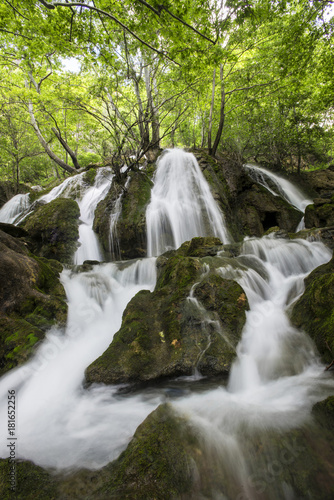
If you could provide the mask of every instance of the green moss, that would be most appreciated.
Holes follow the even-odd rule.
[[[142,500],[150,498],[165,500],[179,498],[183,494],[187,494],[191,489],[193,481],[192,475],[194,467],[191,458],[198,443],[196,437],[188,428],[185,420],[177,416],[168,405],[160,405],[138,428],[131,442],[127,448],[112,466],[110,480],[101,490],[112,498],[133,499]]]
[[[87,170],[83,176],[83,181],[87,184],[91,186],[94,184],[97,172],[97,169],[95,168],[91,168]]]
[[[156,288],[153,293],[146,291],[139,292],[129,303],[124,312],[121,329],[116,333],[108,349],[86,369],[86,378],[88,382],[118,383],[126,382],[145,381],[167,376],[190,375],[200,362],[201,371],[209,375],[227,373],[236,354],[235,348],[240,338],[242,328],[245,322],[245,311],[248,307],[247,299],[241,287],[233,281],[224,279],[213,272],[202,278],[203,263],[200,258],[184,255],[188,253],[204,254],[206,249],[210,252],[219,241],[213,238],[196,238],[194,242],[186,242],[179,250],[169,252],[158,259],[158,276]],[[198,307],[188,300],[191,289],[195,285],[195,295],[201,302],[204,307]],[[216,323],[221,326],[213,327]]]
[[[23,222],[23,227],[28,231],[32,246],[32,251],[39,256],[57,260],[66,263],[71,263],[77,244],[79,234],[78,229],[78,220],[80,213],[78,205],[74,200],[63,198],[57,198],[49,203],[41,206]]]
[[[48,472],[30,462],[15,461],[15,467],[16,485],[14,493],[11,489],[10,478],[11,464],[6,460],[0,459],[0,495],[2,500],[11,500],[14,498],[20,500],[54,500],[59,498],[55,481]]]
[[[308,333],[314,341],[325,363],[330,363],[334,358],[334,310],[333,306],[334,302],[334,261],[333,258],[330,262],[319,267],[310,274],[305,280],[305,291],[301,297],[294,306],[291,317],[294,324]]]

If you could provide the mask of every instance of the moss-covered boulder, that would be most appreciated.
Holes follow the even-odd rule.
[[[171,251],[159,258],[157,262],[158,276],[155,292],[141,291],[132,299],[125,310],[121,329],[116,333],[112,342],[104,354],[89,366],[86,372],[87,382],[97,382],[112,383],[146,381],[168,376],[191,375],[197,367],[203,374],[215,376],[228,373],[232,362],[236,354],[235,350],[245,321],[245,311],[249,306],[242,288],[234,281],[222,278],[215,270],[203,274],[203,260],[192,255],[203,254],[205,248],[210,252],[217,251],[219,240],[215,238],[196,238],[191,242],[187,242],[177,251]]]
[[[282,230],[291,231],[295,231],[302,217],[301,212],[296,209],[284,200],[279,197],[272,194],[264,187],[245,181],[244,190],[239,194],[235,203],[235,216],[242,231],[245,235],[261,237],[269,228],[277,226]]]
[[[54,259],[64,263],[72,263],[74,253],[77,247],[77,243],[79,235],[78,229],[80,212],[77,202],[71,199],[60,197],[47,204],[40,206],[28,217],[23,221],[22,226],[28,233],[31,243],[32,250],[36,255],[50,259]]]
[[[296,303],[291,314],[291,320],[296,327],[301,328],[312,337],[324,362],[329,364],[334,358],[334,257],[330,262],[320,266],[313,271],[305,280],[305,290],[303,294]]]
[[[146,208],[150,200],[150,196],[152,184],[150,177],[154,168],[151,166],[152,171],[131,173],[130,181],[126,185],[114,181],[106,198],[99,203],[96,209],[93,229],[98,234],[104,250],[107,254],[110,253],[114,259],[130,259],[146,256]],[[110,234],[111,228],[111,216],[114,219],[113,234]]]
[[[26,243],[20,240],[0,231],[0,279],[2,283],[0,291],[0,374],[24,362],[34,350],[35,344],[45,336],[46,330],[56,323],[62,324],[66,323],[67,308],[65,292],[59,280],[59,275],[63,267],[56,261],[49,261],[43,258],[33,256],[28,250]]]
[[[314,199],[314,204],[308,205],[305,211],[305,228],[321,227],[325,227],[334,226],[334,194],[330,199],[318,198]]]

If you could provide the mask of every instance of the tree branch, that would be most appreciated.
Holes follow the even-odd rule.
[[[157,49],[151,45],[147,42],[146,42],[137,35],[124,24],[114,16],[103,10],[91,5],[83,4],[79,2],[73,2],[69,3],[57,2],[51,4],[43,0],[37,0],[41,3],[46,7],[50,9],[53,9],[59,6],[62,7],[72,7],[77,6],[83,8],[83,7],[92,10],[109,18],[119,25],[124,29],[129,32],[132,36],[149,49],[166,58],[175,64],[179,66],[181,65],[169,57],[166,53]]]

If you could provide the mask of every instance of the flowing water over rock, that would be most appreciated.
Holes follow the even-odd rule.
[[[203,445],[210,453],[213,460],[237,486],[225,495],[213,488],[209,498],[274,498],[294,498],[289,485],[267,497],[250,485],[249,479],[256,471],[257,464],[252,462],[251,438],[258,431],[294,429],[308,419],[312,405],[332,392],[334,387],[333,381],[320,364],[311,342],[304,334],[291,326],[286,311],[303,291],[303,279],[311,270],[330,259],[332,253],[321,243],[271,237],[249,238],[244,241],[241,252],[232,265],[224,264],[218,271],[223,277],[236,280],[244,289],[251,306],[227,387],[220,386],[187,395],[174,401],[174,407],[192,421],[202,437]],[[117,386],[94,385],[84,389],[84,369],[105,351],[121,324],[123,311],[131,298],[141,289],[153,290],[156,282],[155,257],[135,261],[95,265],[91,271],[79,273],[63,271],[62,277],[69,303],[68,325],[65,332],[52,328],[30,362],[4,376],[0,384],[1,418],[6,421],[8,390],[16,389],[18,405],[17,419],[19,444],[18,451],[19,457],[32,460],[37,464],[61,469],[87,467],[95,470],[113,460],[126,445],[140,422],[165,399],[165,393],[157,391],[125,396],[119,395]],[[216,204],[193,156],[179,151],[170,151],[160,160],[153,189],[151,202],[147,209],[148,255],[155,256],[170,248],[175,248],[193,236],[216,235],[226,244],[229,239],[223,216]],[[88,226],[92,219],[89,196],[93,199],[93,207],[104,194],[105,183],[96,184],[82,199],[82,217]],[[1,456],[6,457],[6,428],[1,426]],[[81,245],[86,248],[86,240],[83,236]],[[188,301],[195,301],[191,293]]]
[[[230,241],[225,224],[223,215],[215,202],[205,179],[194,156],[177,149],[168,151],[160,160],[158,166],[151,195],[151,202],[147,209],[147,224],[148,256],[157,256],[168,250],[178,248],[182,243],[191,239],[196,236],[218,236],[224,244]]]
[[[0,210],[0,222],[9,223],[14,224],[20,215],[28,209],[30,205],[29,194],[18,194],[9,200]]]

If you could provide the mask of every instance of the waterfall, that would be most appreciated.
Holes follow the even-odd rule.
[[[86,260],[102,261],[103,257],[97,237],[92,227],[93,226],[95,210],[98,204],[107,194],[110,188],[111,179],[112,179],[109,169],[99,169],[96,175],[94,185],[86,190],[85,191],[81,199],[79,198],[76,200],[79,206],[81,223],[79,227],[79,246],[74,256],[74,264],[81,264]]]
[[[47,334],[45,341],[40,344],[33,358],[24,365],[9,372],[0,381],[0,405],[1,421],[7,421],[7,390],[16,389],[18,408],[19,458],[32,460],[38,465],[60,469],[81,468],[98,469],[115,459],[128,443],[137,427],[152,410],[165,400],[164,393],[158,389],[124,396],[117,393],[119,387],[99,384],[84,389],[84,369],[103,353],[120,327],[125,307],[134,295],[144,289],[153,291],[156,280],[155,257],[132,261],[96,264],[91,271],[79,273],[67,269],[62,272],[61,279],[66,291],[69,307],[67,327],[63,330],[54,326]],[[303,292],[305,275],[330,259],[331,253],[322,243],[278,238],[272,235],[261,238],[245,238],[239,257],[233,259],[233,267],[224,259],[217,271],[222,277],[238,281],[247,293],[250,308],[227,386],[202,389],[198,392],[189,390],[183,397],[172,401],[174,408],[191,420],[203,442],[238,484],[243,485],[254,475],[251,453],[247,446],[252,450],[249,436],[256,430],[294,429],[308,419],[312,405],[333,392],[334,384],[329,374],[324,372],[309,338],[290,324],[286,311]],[[147,210],[148,255],[155,256],[195,236],[216,235],[225,243],[229,240],[222,214],[215,202],[193,155],[177,150],[167,152],[159,162],[150,203]],[[80,203],[83,226],[90,226],[96,205],[105,195],[112,174],[102,171],[91,188],[84,187],[80,175],[73,181],[68,179],[43,198],[47,202],[57,196],[73,194],[73,189],[80,191],[76,196]],[[0,429],[0,455],[7,457],[6,430],[4,425]],[[198,311],[203,307],[193,295],[196,283],[187,299]],[[211,498],[242,498],[237,495],[227,497],[213,492]],[[271,499],[295,498],[274,493]],[[248,492],[246,498],[261,498]],[[218,320],[214,327],[219,334],[220,325]],[[208,316],[208,322],[215,322],[217,318]],[[203,276],[210,270],[205,263]],[[81,238],[85,247],[85,236]]]
[[[245,164],[244,167],[251,178],[257,183],[264,187],[275,196],[280,196],[300,211],[304,213],[306,207],[314,202],[310,199],[307,199],[300,189],[286,179],[266,169],[253,164]],[[305,226],[303,216],[295,232],[302,230]]]
[[[21,214],[27,210],[30,206],[29,193],[27,194],[19,194],[13,197],[7,202],[5,204],[0,210],[0,222],[14,224]]]
[[[122,265],[111,263],[94,266],[92,271],[77,274],[67,270],[62,272],[62,279],[69,302],[68,322],[65,332],[53,327],[47,334],[46,339],[40,346],[33,359],[23,366],[6,374],[2,379],[0,385],[1,421],[5,421],[8,388],[16,388],[18,405],[19,452],[21,457],[28,458],[41,465],[60,468],[79,467],[99,468],[118,456],[141,422],[160,402],[159,397],[147,402],[139,396],[121,400],[117,396],[117,387],[97,386],[83,390],[84,369],[105,351],[121,324],[123,311],[130,299],[141,289],[153,290],[155,283],[155,257]],[[6,431],[3,425],[0,431],[0,446],[1,456],[6,456]]]
[[[159,161],[154,180],[154,186],[151,193],[151,200],[146,212],[148,249],[147,250],[149,256],[157,256],[168,250],[178,248],[182,243],[191,239],[196,236],[217,236],[224,243],[229,243],[229,238],[223,216],[214,199],[207,183],[193,154],[187,153],[181,150],[176,149],[167,151]]]

